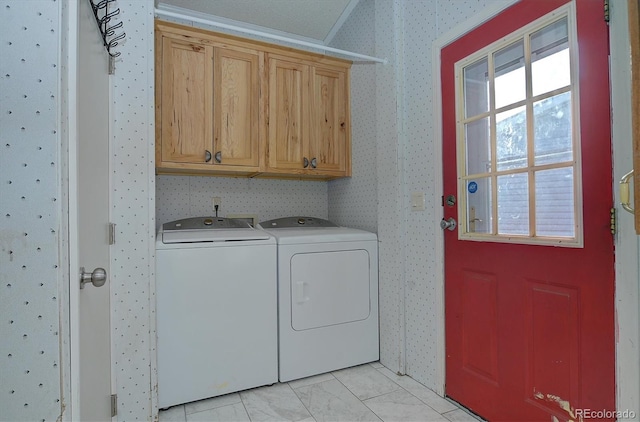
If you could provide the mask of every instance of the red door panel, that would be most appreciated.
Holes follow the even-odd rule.
[[[474,373],[476,377],[484,378],[486,382],[497,385],[498,379],[497,326],[497,283],[494,275],[466,271],[463,273],[462,308],[468,310],[462,316],[462,332],[461,330],[463,368],[467,371]]]
[[[546,408],[551,415],[557,411],[557,404],[554,397],[579,397],[580,376],[578,367],[579,357],[579,341],[580,323],[578,319],[578,303],[579,291],[575,288],[551,285],[545,282],[526,280],[525,320],[526,340],[526,379],[525,390],[532,393],[527,399],[529,403]],[[553,392],[553,397],[548,396],[546,392]]]
[[[576,5],[578,41],[580,121],[584,247],[572,248],[459,240],[457,232],[445,230],[446,394],[490,421],[549,421],[553,415],[560,420],[578,419],[580,409],[615,410],[614,264],[613,257],[613,239],[609,229],[609,210],[613,202],[612,190],[608,66],[608,30],[603,18],[603,2],[598,0],[577,0]],[[444,195],[455,194],[458,198],[465,193],[457,191],[455,88],[454,63],[565,4],[566,0],[523,0],[442,50],[443,140]],[[444,217],[458,219],[457,208],[445,206]]]

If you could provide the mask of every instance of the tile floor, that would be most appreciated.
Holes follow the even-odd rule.
[[[473,422],[481,421],[452,402],[442,398],[432,391],[407,376],[399,376],[376,362],[303,379],[249,390],[173,407],[159,413],[159,421],[183,422],[188,421],[216,422],[249,421],[290,421],[294,422],[331,421],[358,421]]]

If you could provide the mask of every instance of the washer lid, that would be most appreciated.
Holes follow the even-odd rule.
[[[263,231],[252,228],[248,223],[233,219],[218,217],[196,217],[171,222],[163,224],[161,231],[162,243],[184,243],[207,242],[241,241],[246,240],[264,240],[269,238],[269,234]]]
[[[338,227],[337,225],[330,221],[323,219],[311,217],[306,217],[294,216],[292,217],[286,217],[265,221],[260,223],[260,227],[264,229],[294,228],[306,228],[329,227]]]

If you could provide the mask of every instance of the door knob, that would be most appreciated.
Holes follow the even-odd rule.
[[[308,161],[307,157],[303,157],[303,168],[307,168],[309,165],[309,159]]]
[[[455,229],[457,225],[456,220],[452,217],[450,217],[450,218],[446,220],[443,218],[440,223],[440,226],[442,230],[446,229],[450,231],[456,230]]]
[[[100,287],[104,285],[107,277],[106,270],[102,268],[97,268],[92,272],[86,272],[84,267],[80,267],[80,288],[83,289],[85,283],[91,282],[95,287]]]
[[[312,158],[311,162],[311,166],[314,170],[317,166],[317,161],[315,157],[313,158]]]

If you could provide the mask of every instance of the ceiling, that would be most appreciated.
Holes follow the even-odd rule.
[[[274,34],[284,35],[294,38],[327,45],[345,21],[360,0],[156,0],[158,9],[169,10],[189,16],[194,16]]]

